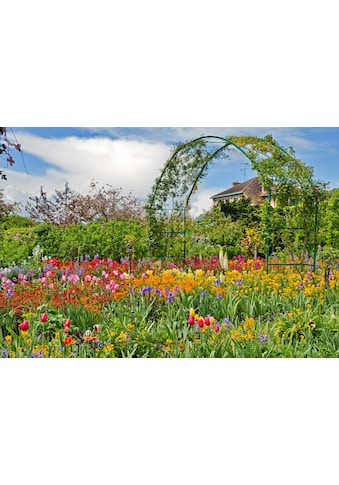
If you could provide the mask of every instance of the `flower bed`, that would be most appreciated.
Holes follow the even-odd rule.
[[[8,268],[1,271],[0,325],[1,357],[307,357],[336,357],[339,353],[339,304],[337,298],[339,272],[333,271],[326,282],[320,267],[315,274],[309,269],[301,273],[296,266],[277,266],[266,273],[264,260],[248,260],[238,257],[229,262],[228,271],[221,271],[216,257],[206,260],[192,258],[179,265],[169,262],[144,260],[132,261],[126,258],[120,262],[97,258],[83,258],[78,261],[62,262],[52,258],[33,268]]]

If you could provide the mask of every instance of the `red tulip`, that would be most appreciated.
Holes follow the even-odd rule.
[[[43,313],[40,318],[41,322],[46,322],[48,319],[48,315],[45,313]]]
[[[25,320],[20,324],[19,324],[18,328],[21,330],[26,331],[28,330],[29,322],[26,320]]]
[[[205,319],[205,323],[204,321],[205,325],[209,326],[210,325],[210,321],[209,317],[206,317]]]
[[[193,325],[195,322],[194,316],[190,315],[188,318],[188,323],[189,325]]]
[[[217,323],[215,326],[215,331],[218,332],[220,331],[220,327]]]
[[[198,321],[198,326],[202,328],[204,325],[204,319],[203,318],[199,318]]]
[[[69,318],[67,318],[64,323],[64,327],[70,327],[71,322]]]

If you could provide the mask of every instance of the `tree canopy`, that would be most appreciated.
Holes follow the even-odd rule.
[[[55,193],[48,197],[47,192],[41,187],[39,195],[30,197],[25,207],[26,211],[33,220],[40,222],[51,222],[57,225],[81,224],[90,222],[127,220],[132,221],[141,221],[144,217],[144,213],[141,201],[136,198],[130,193],[123,196],[121,188],[115,188],[108,184],[104,186],[99,187],[97,183],[93,180],[90,184],[88,193],[82,194],[75,191],[66,183],[63,190],[55,189]]]

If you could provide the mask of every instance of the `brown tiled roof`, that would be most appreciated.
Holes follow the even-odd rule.
[[[242,194],[246,196],[251,198],[254,203],[260,203],[261,201],[260,197],[262,193],[262,186],[260,182],[258,177],[254,177],[250,179],[241,183],[236,183],[230,188],[226,190],[212,196],[211,199],[217,199],[225,197],[229,197],[233,195],[240,195]]]

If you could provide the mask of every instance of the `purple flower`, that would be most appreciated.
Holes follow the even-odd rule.
[[[1,353],[2,354],[1,357],[7,357],[8,355],[8,351],[6,350],[8,349],[2,348]]]
[[[223,320],[227,327],[229,328],[231,324],[230,320],[229,320],[226,316]]]
[[[38,353],[32,353],[31,357],[34,358],[39,358],[43,357],[43,353],[41,349],[40,349]]]
[[[268,336],[261,333],[259,333],[260,342],[263,343],[267,341],[268,340]]]
[[[140,291],[141,294],[149,293],[152,289],[152,287],[151,286],[147,286],[143,288]]]
[[[304,287],[303,283],[299,283],[298,286],[299,289],[303,289]]]
[[[236,285],[238,285],[238,286],[243,284],[243,283],[242,279],[238,279],[240,280],[236,280]]]

